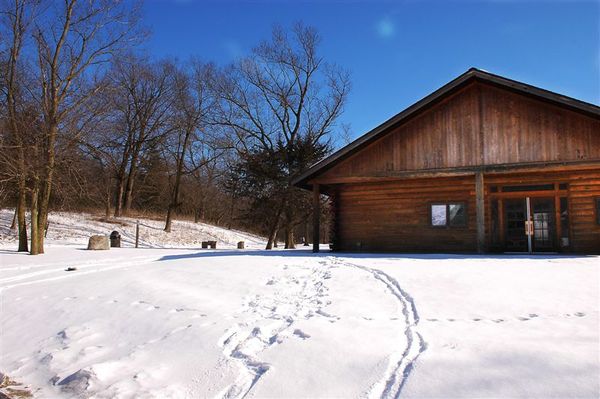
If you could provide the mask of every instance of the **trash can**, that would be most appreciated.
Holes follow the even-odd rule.
[[[110,246],[113,247],[120,247],[121,243],[121,236],[119,232],[117,231],[113,231],[110,235]]]

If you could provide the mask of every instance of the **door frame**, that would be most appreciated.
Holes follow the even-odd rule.
[[[568,192],[568,188],[560,188],[563,183],[564,182],[547,183],[555,185],[553,190],[519,191],[513,191],[503,192],[500,190],[493,192],[488,189],[488,203],[491,210],[491,201],[497,200],[498,229],[500,249],[506,251],[506,227],[504,200],[509,199],[522,199],[527,202],[526,206],[527,218],[530,222],[532,218],[531,211],[531,199],[536,198],[541,198],[554,199],[554,210],[553,214],[554,228],[554,233],[553,237],[554,245],[554,252],[561,252],[561,231],[562,231],[560,210],[561,211],[560,198],[569,198]],[[522,253],[536,253],[533,247],[533,243],[529,243],[532,237],[528,234],[528,251]],[[510,186],[514,186],[514,184],[497,182],[490,184],[497,187]],[[571,204],[569,199],[568,205],[570,209]],[[568,230],[572,229],[569,222]],[[553,252],[548,251],[543,253]]]

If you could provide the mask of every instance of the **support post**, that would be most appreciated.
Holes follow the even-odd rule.
[[[136,224],[135,241],[135,248],[138,248],[139,240],[139,221],[137,221]]]
[[[475,176],[476,207],[477,247],[478,253],[485,253],[485,212],[484,189],[484,177],[482,172],[477,172]]]
[[[313,243],[313,252],[315,253],[319,252],[320,236],[320,188],[318,184],[313,184],[313,235],[312,239]]]

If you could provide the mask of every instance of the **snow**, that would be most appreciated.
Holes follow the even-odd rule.
[[[238,241],[245,241],[245,246],[251,248],[264,248],[266,242],[264,238],[244,232],[219,227],[202,223],[174,220],[171,233],[163,232],[164,221],[123,217],[105,222],[102,217],[98,215],[63,212],[54,212],[49,214],[49,227],[47,237],[48,245],[76,245],[87,244],[89,237],[94,234],[103,235],[108,235],[113,231],[118,231],[121,235],[122,246],[133,247],[135,242],[136,221],[140,221],[140,234],[139,247],[148,248],[172,248],[181,247],[188,248],[199,247],[202,241],[216,240],[219,248],[236,248]],[[17,240],[16,232],[9,229],[14,210],[0,209],[0,248],[5,247],[12,248]]]
[[[10,246],[0,251],[0,372],[21,383],[39,397],[151,398],[326,397],[415,398],[565,397],[596,398],[600,395],[599,334],[600,256],[530,256],[313,254],[308,251],[216,250],[186,249],[172,240],[172,248],[126,248],[86,252],[84,241],[77,242],[75,233],[65,231],[56,242],[51,238],[47,253],[36,257],[15,253]],[[88,215],[78,222],[76,215],[56,216],[56,224],[91,225]],[[69,265],[77,271],[64,271]]]

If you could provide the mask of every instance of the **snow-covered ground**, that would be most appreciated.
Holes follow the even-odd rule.
[[[0,370],[40,397],[155,398],[320,397],[423,398],[519,397],[596,398],[600,395],[599,302],[600,257],[556,256],[506,256],[313,254],[308,251],[218,250],[147,248],[125,248],[106,251],[84,251],[82,245],[50,245],[45,255],[34,257],[0,249]],[[77,267],[77,271],[63,271],[68,266]]]
[[[171,233],[164,232],[164,221],[123,217],[116,220],[104,222],[102,216],[98,215],[64,212],[54,212],[49,214],[49,227],[47,235],[47,241],[50,246],[59,245],[77,245],[86,244],[91,234],[108,235],[113,231],[117,231],[121,234],[123,246],[134,247],[135,238],[136,222],[140,221],[140,233],[139,246],[146,248],[187,248],[200,247],[202,241],[211,241],[216,240],[218,248],[235,248],[238,241],[244,241],[247,248],[264,248],[267,239],[244,232],[214,226],[208,224],[174,220]],[[9,229],[13,216],[14,210],[0,209],[0,248],[13,248],[17,239],[15,231]]]

